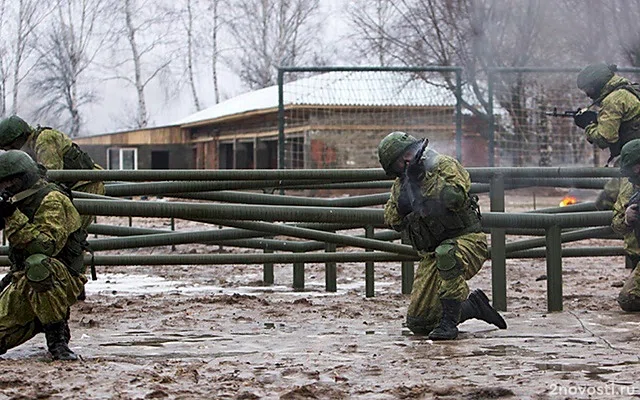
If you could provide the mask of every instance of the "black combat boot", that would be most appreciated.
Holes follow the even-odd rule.
[[[462,302],[452,299],[441,299],[442,311],[442,316],[440,321],[440,325],[430,332],[429,339],[434,340],[453,340],[457,338],[458,332],[457,327],[461,310],[461,306]]]
[[[51,354],[54,360],[73,361],[78,359],[77,355],[72,351],[68,347],[65,336],[65,321],[54,323],[43,326],[45,334],[48,350]]]
[[[501,329],[506,329],[507,325],[505,321],[499,313],[490,305],[489,300],[485,293],[479,289],[475,289],[462,304],[461,311],[460,322],[461,322],[474,318],[484,321]]]

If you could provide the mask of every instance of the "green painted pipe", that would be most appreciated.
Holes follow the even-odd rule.
[[[563,258],[568,257],[600,257],[621,256],[626,254],[623,247],[608,247],[602,246],[600,247],[581,247],[563,248],[561,252]],[[547,249],[530,249],[509,253],[508,258],[516,259],[521,258],[546,258]]]
[[[325,182],[316,180],[310,181],[256,181],[246,180],[244,181],[187,181],[165,182],[147,182],[111,184],[105,185],[105,192],[107,196],[121,197],[126,196],[155,195],[169,195],[174,193],[216,191],[221,190],[256,189],[260,189],[267,188],[271,189],[280,188],[287,188],[293,185],[300,185],[304,187],[311,185]]]
[[[164,255],[131,255],[127,254],[113,255],[94,255],[93,264],[97,266],[106,265],[129,265],[133,266],[146,265],[227,265],[231,267],[235,264],[257,264],[272,263],[291,264],[296,262],[305,263],[315,263],[336,262],[340,263],[373,261],[380,262],[418,260],[417,256],[413,257],[391,253],[377,252],[338,252],[334,253],[273,253],[269,254],[257,253],[233,254],[186,254]],[[10,263],[7,256],[0,256],[0,265],[9,267]],[[91,265],[92,261],[91,255],[87,255],[84,260],[86,265]]]
[[[598,238],[609,237],[614,231],[609,227],[600,227],[596,228],[590,228],[577,230],[560,234],[561,242],[565,243],[582,240],[590,238]],[[537,238],[535,239],[531,239],[512,242],[506,244],[506,250],[507,254],[513,252],[545,246],[545,238]]]
[[[124,202],[104,200],[82,199],[75,199],[74,203],[81,214],[111,216],[163,217],[215,219],[276,221],[325,222],[384,224],[383,217],[383,210],[379,209],[362,208],[356,209],[317,207],[295,207],[262,205],[208,204],[173,202],[131,201]]]
[[[583,212],[598,211],[595,205],[595,202],[584,202],[560,207],[554,207],[529,211],[524,212],[526,213],[534,213],[553,214],[564,213]]]
[[[227,170],[194,169],[174,170],[48,170],[47,175],[51,180],[63,182],[85,180],[100,181],[215,181],[228,180],[232,181],[243,180],[329,180],[354,179],[359,181],[370,180],[390,180],[381,168],[371,169],[297,169],[275,170],[264,169],[250,170],[245,169]]]
[[[264,232],[271,234],[276,234],[321,241],[346,246],[363,247],[361,248],[391,252],[412,256],[417,254],[413,248],[409,246],[390,243],[378,240],[331,233],[279,224],[275,224],[255,221],[249,221],[221,220],[219,223],[226,226],[232,226],[238,228]]]

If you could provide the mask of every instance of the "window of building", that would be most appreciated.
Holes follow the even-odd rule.
[[[138,170],[138,157],[137,148],[109,148],[107,151],[107,161],[108,169],[117,170]]]

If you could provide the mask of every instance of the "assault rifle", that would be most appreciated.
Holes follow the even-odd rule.
[[[425,138],[422,142],[420,149],[417,152],[414,157],[410,162],[406,164],[404,172],[407,178],[417,178],[422,172],[422,163],[421,159],[428,145],[429,140]]]
[[[553,107],[553,111],[547,111],[546,110],[545,115],[556,117],[560,117],[573,118],[581,111],[580,109],[576,110],[574,110],[558,111],[557,107]]]

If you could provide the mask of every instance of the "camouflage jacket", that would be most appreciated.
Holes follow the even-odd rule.
[[[72,146],[72,140],[64,133],[51,128],[43,128],[37,127],[27,141],[23,149],[34,157],[37,162],[43,165],[50,170],[58,170],[63,169],[64,164],[63,160],[66,153]]]
[[[616,232],[623,235],[624,239],[624,247],[627,254],[634,255],[640,255],[640,250],[632,227],[628,226],[625,222],[625,212],[629,201],[634,192],[640,188],[634,186],[627,178],[622,179],[619,193],[613,208],[612,229]]]
[[[469,174],[457,160],[449,156],[441,154],[437,154],[432,162],[432,166],[425,175],[421,184],[421,192],[425,198],[439,199],[443,190],[447,186],[456,186],[462,189],[466,197],[468,195],[471,185]],[[384,210],[385,223],[392,227],[401,226],[403,217],[398,213],[398,198],[400,194],[401,180],[397,177],[392,186],[390,199],[386,204]],[[451,211],[461,211],[455,209]]]
[[[600,105],[596,123],[588,125],[585,130],[586,137],[589,142],[603,149],[608,147],[612,144],[618,142],[621,133],[621,127],[624,129],[625,124],[634,124],[635,120],[640,121],[640,101],[634,94],[627,90],[618,88],[621,86],[630,85],[630,81],[622,77],[616,75],[609,80],[603,89],[601,94],[595,103]]]
[[[51,191],[42,200],[31,222],[27,216],[18,209],[10,216],[5,219],[5,228],[4,233],[8,239],[9,246],[29,254],[43,254],[55,257],[65,245],[70,235],[81,227],[81,217],[69,198],[64,194],[58,191]],[[46,183],[41,180],[36,187],[45,187]],[[20,193],[13,197],[19,199]]]

